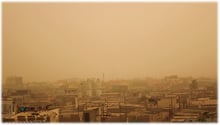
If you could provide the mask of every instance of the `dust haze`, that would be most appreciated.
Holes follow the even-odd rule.
[[[81,78],[90,77],[102,77],[103,72],[105,75],[105,79],[118,79],[123,78],[125,79],[151,77],[162,77],[175,74],[185,77],[189,76],[217,78],[217,3],[11,3],[3,2],[3,40],[2,44],[3,54],[3,80],[7,77],[16,75],[24,77],[24,81],[50,81],[67,78],[77,77]]]
[[[3,60],[2,101],[2,122],[27,123],[60,123],[109,122],[113,123],[118,122],[131,123],[138,122],[153,123],[151,122],[172,123],[195,122],[209,123],[207,122],[217,123],[218,119],[217,59],[217,3],[212,2],[196,3],[94,3],[29,3],[3,2],[3,31],[3,40],[2,44],[3,54]]]

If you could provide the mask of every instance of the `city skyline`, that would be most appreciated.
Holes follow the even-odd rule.
[[[67,77],[58,79],[50,80],[30,80],[28,81],[25,77],[17,75],[12,75],[7,77],[3,80],[3,84],[7,82],[5,81],[9,78],[17,77],[22,78],[22,80],[25,82],[23,83],[39,82],[53,82],[65,80],[80,80],[93,79],[97,79],[101,80],[105,82],[114,81],[135,80],[145,80],[150,79],[157,80],[166,79],[166,77],[175,77],[180,78],[193,79],[197,80],[195,79],[204,79],[213,80],[217,80],[217,78],[207,77],[202,76],[198,77],[190,76],[179,76],[175,74],[169,74],[171,75],[167,75],[162,77],[152,77],[148,76],[144,77],[133,77],[129,78],[117,77],[109,79],[108,76],[106,79],[106,75],[103,79],[103,75],[101,76],[94,77],[96,76],[90,77]]]
[[[102,77],[103,72],[106,79],[145,77],[162,77],[170,75],[201,77],[208,77],[217,78],[217,3],[9,3],[3,2],[3,40],[2,44],[3,54],[3,79],[9,76],[17,75],[22,77],[28,81],[51,81],[61,79],[76,77]]]
[[[217,2],[185,2],[177,3],[123,2],[119,3],[89,2],[85,3],[77,2],[36,2],[32,3],[26,2],[3,2],[2,24],[3,28],[2,51],[2,123],[93,123],[168,123],[172,124],[179,123],[218,123],[218,94],[217,63]]]

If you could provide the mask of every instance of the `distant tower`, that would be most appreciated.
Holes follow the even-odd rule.
[[[102,81],[98,79],[96,80],[98,81],[95,81],[96,86],[95,90],[96,88],[96,95],[94,96],[101,96],[102,90]]]
[[[102,89],[104,86],[104,72],[102,77],[103,77],[102,85]]]
[[[103,74],[103,83],[104,81],[104,72]]]

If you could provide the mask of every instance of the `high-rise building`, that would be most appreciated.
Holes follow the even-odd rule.
[[[92,91],[90,82],[87,81],[89,80],[81,82],[81,90],[82,96],[90,96],[88,97],[92,96]]]
[[[11,89],[22,89],[23,87],[23,78],[22,77],[12,76],[13,77],[8,77],[6,80],[6,82],[5,87]]]
[[[82,96],[90,96],[88,97],[95,96],[101,96],[102,90],[102,85],[101,80],[93,78],[91,79],[87,79],[87,81],[83,81],[81,84],[81,88]]]

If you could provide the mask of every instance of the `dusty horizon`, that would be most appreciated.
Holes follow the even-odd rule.
[[[104,80],[104,82],[114,81],[123,80],[121,81],[126,80],[124,81],[129,80],[145,80],[149,79],[158,80],[164,79],[165,77],[176,76],[179,78],[191,78],[196,80],[207,79],[213,80],[217,80],[217,78],[201,76],[200,77],[188,76],[180,76],[171,74],[169,75],[168,75],[160,77],[153,77],[149,76],[143,77],[132,77],[128,78],[118,77],[111,78],[111,79],[107,77],[107,80],[105,75]],[[103,80],[103,77],[102,76],[88,77],[64,77],[59,79],[47,80],[30,80],[28,81],[25,77],[17,75],[12,75],[10,76],[5,76],[7,77],[3,80],[3,84],[6,83],[6,79],[9,78],[15,78],[22,77],[22,81],[25,83],[40,82],[56,82],[62,80],[60,81],[65,80],[78,80],[76,79],[80,80],[93,79],[98,79]]]
[[[156,78],[170,75],[217,78],[217,3],[11,3],[3,2],[2,22],[3,30],[2,48],[3,56],[2,65],[3,81],[6,77],[15,75],[23,77],[25,81],[51,81],[68,78],[77,77],[97,77],[101,78],[104,72],[106,80],[118,78],[123,78],[127,79],[132,78],[154,77]]]

